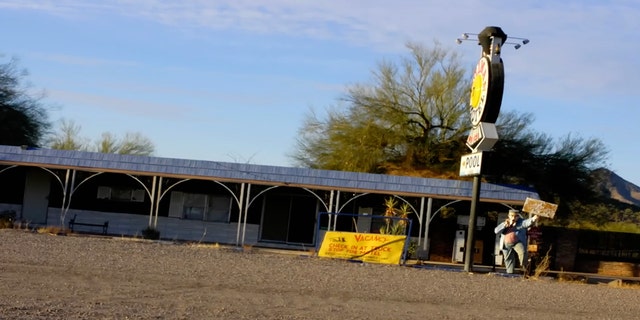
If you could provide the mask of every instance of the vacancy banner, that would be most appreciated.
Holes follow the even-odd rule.
[[[317,256],[323,257],[352,260],[367,262],[389,264],[399,264],[401,259],[406,239],[406,235],[389,235],[383,234],[361,233],[330,231],[326,231],[325,235]]]

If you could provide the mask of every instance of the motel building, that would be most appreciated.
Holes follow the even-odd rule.
[[[157,229],[161,240],[225,244],[238,247],[249,246],[296,250],[315,250],[320,244],[325,230],[378,234],[383,219],[376,219],[385,212],[385,199],[395,198],[399,206],[405,203],[411,207],[409,234],[411,241],[417,248],[412,258],[435,261],[462,263],[472,192],[472,182],[464,180],[438,179],[209,161],[43,149],[0,145],[0,212],[15,212],[17,222],[30,228],[45,226],[73,227],[74,232],[123,237],[142,237],[145,229]],[[496,235],[492,232],[500,216],[512,208],[521,208],[527,198],[539,199],[538,194],[530,188],[481,183],[476,225],[474,263],[486,265],[502,264],[496,248]]]

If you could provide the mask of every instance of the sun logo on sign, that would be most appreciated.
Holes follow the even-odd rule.
[[[470,116],[472,125],[478,125],[481,121],[485,109],[489,84],[489,57],[482,57],[477,64],[474,74],[470,97],[470,107],[471,105]]]

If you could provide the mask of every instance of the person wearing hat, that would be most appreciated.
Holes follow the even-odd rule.
[[[524,262],[527,261],[527,229],[534,224],[538,217],[537,215],[533,215],[531,218],[523,219],[519,214],[519,210],[509,210],[508,216],[506,220],[498,225],[494,230],[496,234],[500,234],[500,247],[502,250],[506,268],[506,272],[510,274],[514,273],[516,258],[516,254],[519,259],[520,267],[524,267]]]

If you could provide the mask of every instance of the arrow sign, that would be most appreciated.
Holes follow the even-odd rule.
[[[495,144],[498,140],[498,136],[495,124],[491,123],[480,122],[478,125],[473,127],[470,131],[466,144],[473,152],[484,151],[489,151]]]

